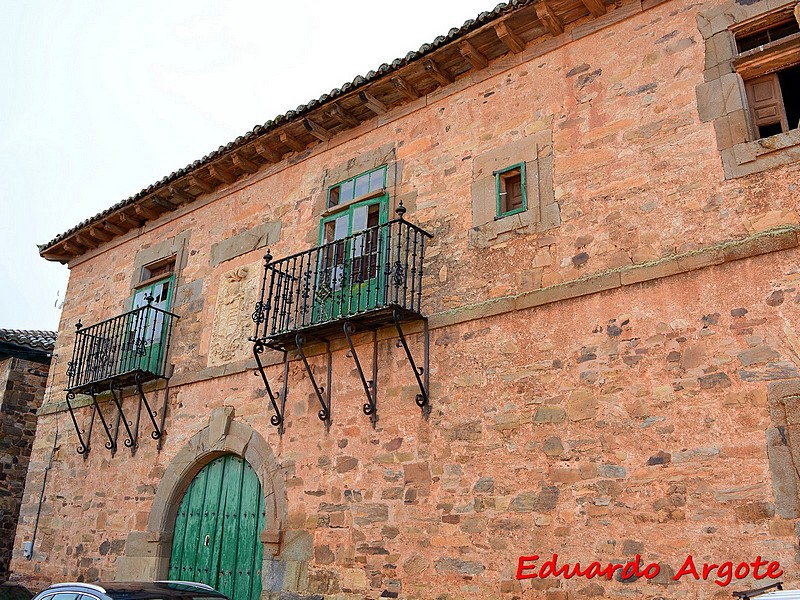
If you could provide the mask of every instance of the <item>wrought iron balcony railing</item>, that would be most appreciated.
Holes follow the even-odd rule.
[[[392,315],[399,313],[403,318],[419,317],[422,296],[423,262],[426,242],[432,235],[402,218],[403,207],[399,217],[385,224],[368,228],[338,240],[275,261],[267,254],[260,299],[252,316],[256,324],[254,340],[259,340],[270,346],[281,347],[301,331],[320,333],[327,327],[349,321],[370,325],[392,320]]]
[[[345,337],[365,394],[362,410],[375,427],[378,417],[378,327],[393,324],[420,390],[415,400],[425,416],[430,413],[429,394],[429,333],[427,320],[421,313],[424,256],[427,240],[434,236],[403,219],[405,209],[401,202],[396,211],[398,218],[381,225],[369,227],[311,249],[273,262],[271,254],[267,251],[260,295],[252,316],[255,323],[253,354],[274,413],[269,420],[283,435],[286,412],[290,351],[296,350],[304,366],[320,405],[318,416],[329,430],[332,420],[331,388],[333,376],[331,342],[335,337]],[[260,356],[267,347],[283,352],[284,374],[281,390],[274,393]],[[304,349],[309,341],[326,344],[327,383],[320,385]],[[400,322],[422,319],[422,364],[418,367]],[[371,377],[364,368],[352,336],[356,331],[372,331],[372,364]]]
[[[170,345],[173,323],[179,316],[151,305],[151,297],[147,305],[87,327],[77,324],[72,360],[68,364],[67,374],[68,380],[67,390],[72,393],[99,392],[105,384],[112,384],[117,388],[165,377],[168,351]]]

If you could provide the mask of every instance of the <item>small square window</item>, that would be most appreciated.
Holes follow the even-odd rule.
[[[496,182],[497,210],[496,216],[498,218],[518,213],[527,209],[527,205],[525,185],[525,163],[520,163],[494,173]]]
[[[140,286],[152,281],[168,277],[174,273],[175,269],[175,256],[157,261],[142,268],[139,286]]]

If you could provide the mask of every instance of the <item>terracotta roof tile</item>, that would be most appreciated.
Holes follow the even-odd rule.
[[[34,350],[38,350],[53,351],[57,332],[53,331],[33,330],[0,329],[0,342],[3,342]]]

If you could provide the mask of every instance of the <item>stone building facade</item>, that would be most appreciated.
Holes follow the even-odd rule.
[[[0,329],[0,582],[8,580],[16,529],[36,428],[36,412],[42,404],[55,341],[55,332],[43,331]]]
[[[800,133],[796,121],[797,10],[795,1],[541,0],[510,2],[323,97],[273,120],[40,247],[43,257],[68,263],[71,271],[56,351],[74,357],[50,373],[51,402],[42,406],[12,567],[15,577],[37,584],[60,579],[149,579],[186,575],[228,587],[223,530],[186,520],[205,512],[240,518],[237,537],[255,536],[253,579],[235,598],[420,598],[713,598],[781,580],[798,586],[800,340],[798,336]],[[131,320],[157,308],[177,315],[147,343],[94,344],[87,333],[119,314],[123,331],[145,331]],[[154,346],[162,377],[144,382],[121,378],[113,394],[97,357],[116,352],[111,369]],[[251,469],[261,487],[257,508],[227,511],[221,504],[229,477],[212,474],[222,468]],[[547,576],[538,569],[556,553],[560,564],[654,564],[639,576]],[[402,251],[406,265],[394,266],[383,233],[346,237],[372,226],[382,232],[396,214],[407,232],[411,223],[433,237]],[[378,306],[398,280],[420,300],[397,326]],[[55,428],[65,433],[51,463],[31,562],[22,558],[22,542],[31,536]],[[343,272],[349,301],[363,307],[349,332],[335,315],[343,311]],[[779,566],[741,569],[726,578],[726,570],[762,560]],[[87,397],[89,378],[107,385]],[[690,555],[701,579],[683,570]],[[201,560],[212,560],[211,575],[199,572]],[[252,337],[269,343],[254,355]]]

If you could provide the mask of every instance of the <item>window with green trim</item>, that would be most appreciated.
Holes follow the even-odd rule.
[[[496,203],[497,201],[496,217],[500,218],[521,212],[527,210],[527,205],[525,181],[525,163],[523,162],[494,172],[496,187]]]
[[[128,322],[128,331],[125,350],[123,354],[123,367],[125,371],[140,369],[156,373],[161,372],[163,355],[162,354],[166,342],[167,330],[167,322],[163,311],[170,311],[175,278],[175,268],[176,258],[173,256],[147,265],[142,268],[139,285],[135,287],[131,305],[132,312]],[[144,310],[145,306],[151,306],[157,310]]]
[[[386,183],[386,164],[376,169],[361,174],[338,183],[330,187],[328,191],[327,208],[331,208],[341,204],[348,203],[356,199],[365,199],[370,196],[384,192]]]

